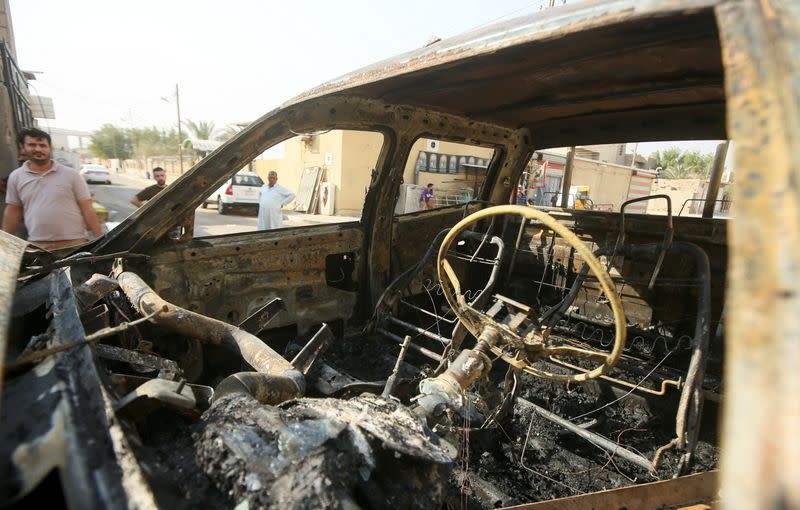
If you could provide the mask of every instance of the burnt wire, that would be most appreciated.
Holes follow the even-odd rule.
[[[556,234],[557,233],[553,232],[550,244],[548,248],[548,259],[549,263],[545,266],[542,272],[542,276],[537,290],[536,296],[537,302],[540,302],[540,298],[542,287],[549,267],[552,276],[553,272],[553,255],[555,244]]]
[[[577,416],[567,419],[574,422],[574,421],[580,418],[593,414],[614,404],[627,397],[642,385],[666,360],[671,355],[673,351],[670,351],[651,369],[649,373],[642,378],[636,385],[623,395],[595,409]]]
[[[446,228],[437,233],[427,250],[417,263],[401,273],[388,285],[378,299],[374,309],[373,315],[370,321],[371,322],[377,318],[378,312],[384,300],[399,287],[405,287],[409,282],[408,280],[414,275],[419,272],[438,246],[440,245],[444,237],[450,230],[450,228]]]
[[[532,427],[534,419],[533,413],[532,414],[521,454],[519,461],[520,466],[533,473],[536,475],[572,491],[576,494],[586,494],[583,491],[565,484],[559,481],[549,477],[525,465],[524,458]]]
[[[117,312],[125,321],[129,323],[133,322],[113,299],[109,297],[105,300],[112,305]],[[132,329],[139,339],[140,344],[144,339],[137,325],[134,325]],[[131,346],[125,341],[126,339],[125,335],[121,335],[120,342],[124,347],[134,349],[137,347],[135,346]]]
[[[598,472],[603,470],[610,465],[613,465],[619,474],[627,479],[632,483],[636,483],[637,479],[632,479],[623,473],[613,461],[616,452],[612,452],[610,453],[604,449],[590,442],[594,446],[601,450],[605,454],[608,459],[604,465],[598,468],[591,468],[575,472],[568,473],[569,475],[574,476],[591,472],[597,470]],[[634,431],[645,431],[648,429],[631,428],[622,430],[618,433],[616,441],[615,441],[617,445],[621,445],[621,437],[625,432]],[[641,453],[637,451],[640,455]]]
[[[513,383],[511,391],[507,391],[504,387],[504,394],[503,401],[497,406],[495,408],[492,413],[484,422],[478,429],[483,429],[493,422],[500,424],[496,422],[496,416],[500,413],[507,401],[514,397],[516,393],[519,379],[517,372],[513,370],[512,374],[513,378]]]
[[[648,355],[653,353],[659,343],[663,343],[664,349],[668,351],[691,350],[692,336],[685,334],[678,337],[670,337],[662,335],[654,336],[637,335],[630,338],[626,343],[624,352],[640,351]],[[555,329],[559,331],[565,331],[574,338],[574,340],[561,337],[568,343],[572,343],[587,348],[592,347],[585,342],[597,341],[601,347],[606,348],[612,344],[613,339],[607,340],[607,331],[600,327],[595,327],[579,321],[573,323],[557,324]],[[591,334],[586,334],[588,329]]]
[[[427,287],[423,286],[430,300],[432,306],[432,310],[436,319],[435,320],[435,324],[438,336],[441,337],[441,331],[439,325],[440,320],[437,312],[436,314],[436,307],[434,299]],[[431,327],[425,329],[429,331]]]

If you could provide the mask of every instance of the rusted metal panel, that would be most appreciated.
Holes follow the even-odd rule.
[[[335,253],[354,252],[358,263],[363,256],[363,234],[360,226],[326,225],[321,227],[235,235],[216,238],[205,238],[200,242],[155,252],[148,267],[152,280],[152,288],[164,298],[190,310],[208,315],[230,323],[239,323],[275,297],[282,299],[287,309],[270,321],[270,328],[296,323],[302,332],[323,321],[331,321],[350,318],[355,310],[357,293],[328,286],[325,278],[326,256]]]
[[[711,503],[718,499],[716,487],[718,475],[717,470],[677,478],[669,480],[656,482],[549,501],[506,507],[509,510],[588,510],[611,509],[642,510],[693,508],[699,504]]]
[[[721,0],[674,0],[670,1],[648,0],[623,0],[619,1],[596,1],[567,6],[544,12],[539,12],[509,21],[493,24],[437,43],[425,48],[409,52],[352,72],[323,84],[288,101],[285,106],[299,103],[308,99],[336,93],[383,80],[394,79],[421,69],[432,69],[472,57],[488,54],[494,54],[506,48],[515,47],[536,41],[545,41],[587,31],[592,28],[615,24],[632,23],[641,18],[664,16],[673,13],[689,12],[713,6]]]
[[[54,469],[58,469],[61,488],[49,495],[68,508],[156,508],[156,500],[112,407],[112,398],[102,384],[89,346],[82,345],[49,356],[33,369],[14,378],[4,389],[7,398],[5,411],[0,420],[0,456],[5,462],[0,463],[0,476],[3,480],[1,497],[7,505],[33,490],[40,481]],[[48,305],[52,313],[52,344],[58,348],[87,339],[79,317],[67,269],[57,269],[52,274]]]
[[[602,2],[568,6],[475,31],[344,76],[296,98],[286,104],[296,104],[311,98],[346,93],[451,113],[511,128],[527,127],[538,147],[561,146],[571,143],[600,143],[615,139],[662,140],[667,131],[677,138],[724,138],[724,96],[722,90],[723,73],[718,48],[718,37],[711,8],[716,2]],[[509,87],[509,83],[521,83],[525,86]],[[639,29],[631,32],[631,23]]]
[[[27,242],[3,231],[0,231],[0,360],[4,362],[0,363],[0,388],[2,388],[3,376],[3,367],[7,351],[9,329],[13,306],[12,305],[17,283],[17,278]]]
[[[800,315],[800,187],[800,43],[800,4],[795,0],[763,0],[759,2],[727,2],[717,9],[726,74],[726,85],[729,132],[734,142],[736,219],[730,223],[729,295],[726,316],[726,395],[722,425],[721,489],[724,509],[800,508],[800,398],[800,333],[793,320]]]
[[[286,310],[285,303],[279,298],[275,298],[259,308],[238,325],[239,327],[251,334],[258,335],[279,312]]]

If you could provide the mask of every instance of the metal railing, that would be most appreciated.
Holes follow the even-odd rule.
[[[679,217],[690,202],[692,203],[689,208],[689,214],[698,214],[703,211],[698,211],[701,207],[708,199],[703,198],[693,198],[685,200],[678,214]],[[731,200],[727,198],[713,200],[716,204],[714,212],[717,213],[729,213],[731,208],[732,202]],[[700,206],[694,204],[700,202]]]
[[[551,206],[558,207],[560,203],[560,199],[561,191],[544,191],[538,200],[529,200],[527,205],[544,206]],[[595,203],[590,199],[584,199],[585,209],[590,210],[608,212],[613,212],[615,208],[614,203]],[[575,209],[574,204],[568,208]],[[553,196],[557,200],[553,203]]]
[[[468,188],[457,190],[437,190],[434,197],[437,207],[443,207],[466,203],[472,200],[474,196],[474,190]]]
[[[33,126],[33,116],[28,97],[29,98],[27,82],[22,72],[17,65],[6,42],[0,40],[0,59],[2,59],[3,75],[3,82],[8,91],[14,122],[15,132],[20,132],[23,128]]]

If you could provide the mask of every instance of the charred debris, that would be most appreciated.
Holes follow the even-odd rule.
[[[128,252],[99,257],[84,252],[56,261],[43,252],[27,252],[14,303],[2,397],[2,502],[24,506],[58,490],[69,506],[113,507],[130,505],[223,508],[492,508],[586,494],[714,470],[717,463],[716,418],[721,389],[722,296],[712,292],[712,281],[725,277],[710,268],[707,248],[687,241],[669,215],[626,222],[625,209],[615,222],[514,206],[475,209],[475,204],[464,206],[464,220],[423,243],[430,248],[386,287],[373,310],[359,320],[316,325],[309,334],[269,325],[285,306],[275,298],[236,325],[211,318],[166,301],[147,284],[147,256]]]

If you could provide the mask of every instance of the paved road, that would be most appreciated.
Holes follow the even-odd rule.
[[[89,184],[90,190],[94,193],[96,201],[106,207],[109,211],[109,222],[121,222],[136,209],[130,202],[131,198],[142,189],[155,182],[126,175],[113,174],[111,185],[99,184]],[[254,212],[244,210],[224,215],[217,214],[216,206],[212,205],[207,209],[197,208],[195,216],[195,237],[225,234],[239,232],[255,231],[257,226],[257,219]]]
[[[130,202],[131,198],[142,189],[154,183],[154,182],[128,174],[112,174],[112,184],[89,184],[90,190],[94,193],[96,201],[106,207],[109,211],[109,222],[121,222],[137,209]],[[195,215],[195,228],[194,237],[198,237],[255,231],[257,226],[257,218],[254,210],[234,210],[233,214],[219,215],[215,205],[210,205],[206,210],[198,206]],[[355,221],[360,218],[343,216],[339,217],[300,213],[284,209],[284,226],[288,227]]]

